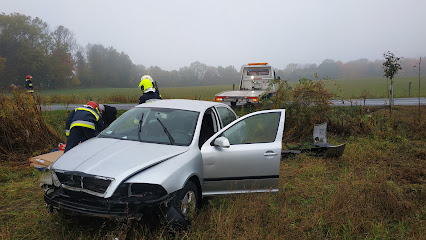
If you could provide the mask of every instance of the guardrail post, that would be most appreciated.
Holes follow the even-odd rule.
[[[411,86],[412,82],[409,82],[408,95],[409,98],[411,94]]]

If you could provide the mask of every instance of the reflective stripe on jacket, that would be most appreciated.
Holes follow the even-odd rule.
[[[70,131],[73,127],[83,127],[87,128],[92,129],[99,132],[103,130],[104,129],[104,125],[102,119],[98,113],[94,109],[87,107],[78,107],[71,112],[67,118],[66,123],[66,127],[65,132],[67,137],[68,135],[69,137]]]
[[[81,107],[77,108],[73,111],[84,110],[82,111],[87,111],[91,113],[95,116],[96,120],[97,121],[98,121],[100,117],[99,118],[99,114],[95,112],[95,110],[88,108],[84,107]]]
[[[75,120],[77,121],[73,121],[70,126],[70,130],[75,126],[79,126],[89,128],[95,130],[95,124],[89,121],[85,121]]]
[[[32,84],[31,80],[28,80],[27,78],[26,82],[25,87],[27,90],[27,92],[34,92],[33,88],[33,84]]]

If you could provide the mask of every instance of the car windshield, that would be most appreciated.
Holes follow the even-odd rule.
[[[188,146],[192,141],[199,113],[197,112],[183,110],[163,108],[134,108],[126,112],[115,121],[98,136],[101,138],[110,138],[146,142],[164,144],[168,144],[184,146]]]

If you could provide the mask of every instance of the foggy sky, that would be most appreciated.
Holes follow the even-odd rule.
[[[57,26],[62,25],[74,32],[78,43],[84,47],[89,43],[110,46],[129,55],[134,64],[142,64],[146,66],[158,66],[165,70],[178,69],[195,61],[214,66],[235,66],[238,70],[241,65],[251,62],[267,62],[275,67],[283,69],[289,63],[320,63],[325,59],[340,60],[344,62],[364,58],[371,60],[383,59],[383,53],[389,50],[398,56],[418,58],[426,55],[426,1],[421,0],[248,0],[116,0],[0,0],[0,12],[8,14],[15,12],[39,18],[48,23],[52,31]]]

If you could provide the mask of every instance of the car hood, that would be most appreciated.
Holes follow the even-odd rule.
[[[116,139],[104,138],[93,138],[75,147],[64,154],[52,165],[52,169],[57,170],[82,172],[87,174],[113,178],[117,181],[120,182],[137,172],[188,151],[189,147],[185,146],[175,146]]]

